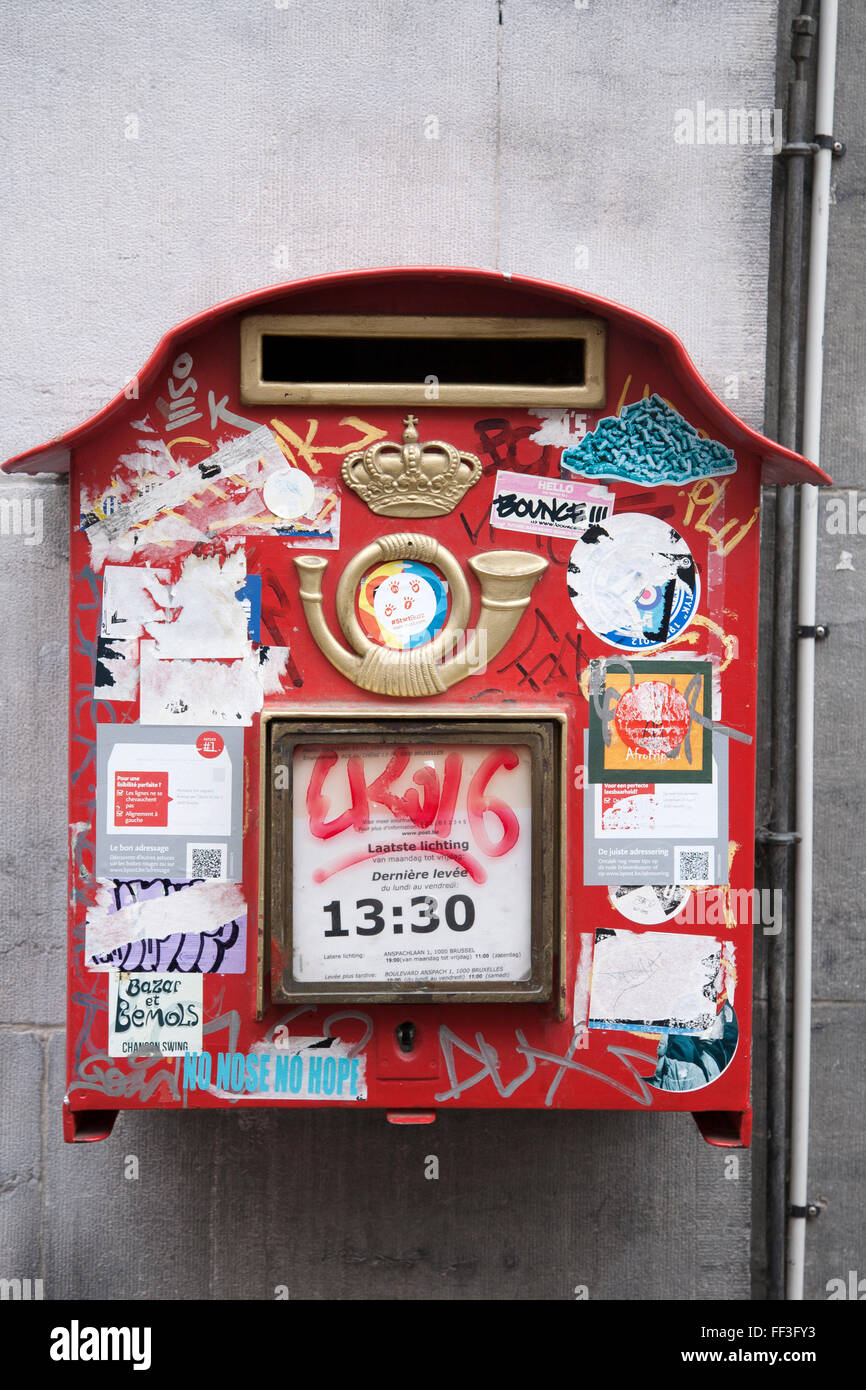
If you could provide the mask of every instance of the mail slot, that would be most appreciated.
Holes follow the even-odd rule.
[[[81,427],[4,465],[10,472],[68,471],[71,491],[70,635],[69,990],[64,1136],[71,1142],[106,1137],[120,1110],[365,1105],[408,1123],[461,1107],[691,1111],[710,1143],[748,1144],[753,937],[774,911],[753,885],[760,483],[826,482],[819,469],[752,431],[704,384],[676,337],[638,314],[568,287],[478,270],[397,269],[324,276],[249,294],[179,325],[111,404]]]

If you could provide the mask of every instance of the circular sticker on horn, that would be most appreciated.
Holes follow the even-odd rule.
[[[568,568],[568,591],[577,614],[591,631],[609,645],[628,651],[648,651],[665,645],[686,628],[698,610],[701,584],[694,559],[685,540],[675,529],[653,514],[625,513],[607,518],[602,524],[589,527],[573,547]]]
[[[364,576],[358,589],[357,611],[362,630],[373,641],[380,645],[401,650],[411,649],[432,641],[444,627],[447,618],[449,594],[446,580],[431,567],[412,560],[400,560],[380,563]]]

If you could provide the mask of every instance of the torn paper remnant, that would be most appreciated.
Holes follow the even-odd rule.
[[[101,886],[98,895],[99,901],[88,913],[85,938],[85,950],[88,958],[104,956],[128,943],[148,939],[161,939],[177,933],[187,934],[213,932],[225,924],[243,916],[247,910],[242,887],[238,884],[219,882],[203,882],[172,894],[134,902],[114,912],[114,887],[111,882]]]
[[[289,657],[289,648],[262,648],[248,651],[243,658],[229,661],[211,660],[157,659],[154,642],[141,641],[140,718],[143,723],[165,725],[231,724],[248,726],[263,704],[265,693],[279,693]]]
[[[591,1028],[644,1030],[688,1034],[699,1033],[713,1025],[725,986],[728,967],[733,961],[733,945],[706,936],[600,929],[596,933],[592,972],[589,1023]]]
[[[170,576],[168,569],[153,569],[139,565],[118,565],[110,564],[105,567],[103,579],[101,625],[101,636],[108,638],[137,638],[143,635],[145,622],[159,620],[162,615],[149,587],[154,584],[166,584]]]
[[[173,584],[158,584],[150,592],[165,611],[154,621],[145,623],[145,632],[155,640],[155,655],[159,658],[220,658],[229,659],[243,657],[249,649],[246,611],[236,593],[246,581],[246,563],[243,549],[239,548],[226,556],[222,564],[218,555],[202,557],[191,553],[183,563],[180,578]]]

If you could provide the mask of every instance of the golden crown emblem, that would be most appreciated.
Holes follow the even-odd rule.
[[[468,490],[481,476],[482,464],[475,455],[459,451],[447,442],[436,440],[419,444],[416,416],[405,417],[402,447],[393,441],[386,440],[347,456],[342,467],[342,477],[347,486],[354,490],[375,514],[415,518],[444,515],[452,511]]]

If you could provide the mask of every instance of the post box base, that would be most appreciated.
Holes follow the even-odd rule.
[[[693,1112],[693,1117],[702,1136],[707,1143],[713,1146],[726,1148],[749,1147],[751,1139],[752,1123],[752,1111],[750,1106],[746,1111],[715,1111]]]
[[[63,1135],[65,1143],[85,1143],[94,1142],[108,1138],[111,1134],[119,1111],[95,1109],[74,1111],[65,1100],[63,1107]]]

